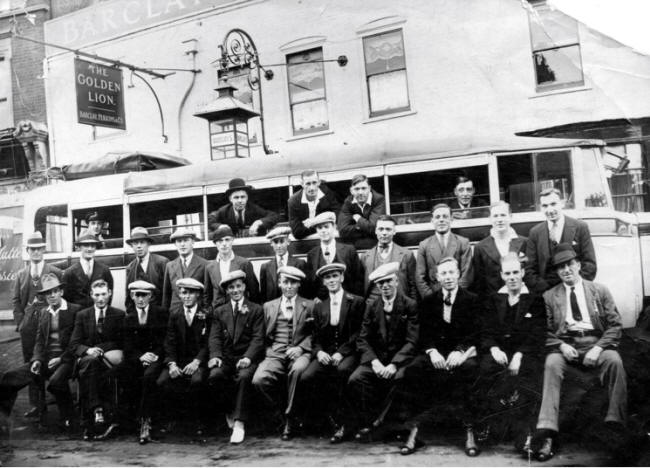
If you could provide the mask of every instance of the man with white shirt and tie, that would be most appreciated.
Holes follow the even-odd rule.
[[[91,284],[100,279],[104,280],[112,292],[113,287],[113,278],[110,269],[102,263],[95,260],[95,254],[101,243],[93,234],[86,234],[79,237],[75,242],[76,247],[80,250],[79,262],[73,264],[64,271],[62,277],[62,281],[64,284],[64,298],[68,301],[79,305],[83,308],[87,308],[93,306],[93,300],[90,295],[91,291]]]
[[[264,303],[281,296],[281,291],[278,285],[278,277],[277,272],[278,268],[285,266],[293,266],[305,272],[307,267],[305,260],[299,258],[293,255],[289,252],[291,228],[285,227],[276,227],[269,232],[265,237],[269,240],[274,253],[273,257],[269,261],[262,264],[260,270],[260,297],[259,302]],[[301,294],[303,288],[301,287]]]
[[[130,246],[136,256],[126,267],[126,287],[125,306],[127,310],[133,305],[133,300],[127,285],[139,280],[148,282],[154,285],[157,291],[153,298],[154,303],[159,306],[162,304],[162,296],[165,268],[169,260],[167,258],[149,251],[150,246],[154,243],[154,239],[149,235],[148,230],[143,227],[134,227],[131,232],[131,237],[125,241]]]
[[[621,318],[610,292],[606,286],[586,280],[580,275],[581,263],[570,244],[559,244],[550,262],[562,282],[544,293],[547,319],[547,333],[546,346],[548,354],[545,363],[542,403],[537,425],[537,431],[533,440],[533,449],[539,461],[546,461],[554,455],[555,439],[559,430],[559,407],[570,409],[579,408],[579,402],[588,390],[593,376],[597,375],[601,383],[608,390],[609,403],[605,418],[608,429],[620,433],[624,431],[626,418],[627,392],[626,375],[621,358],[617,350],[622,332]],[[560,399],[563,380],[588,384],[582,388],[573,388]]]
[[[559,190],[551,188],[542,191],[539,196],[540,209],[547,219],[536,225],[530,230],[526,248],[527,263],[525,280],[528,288],[540,294],[561,282],[551,261],[556,247],[559,243],[567,243],[573,248],[581,265],[580,274],[586,280],[593,281],[597,272],[597,266],[595,253],[588,225],[583,221],[566,216],[563,212],[565,203]]]

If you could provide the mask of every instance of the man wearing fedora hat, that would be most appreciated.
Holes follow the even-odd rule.
[[[93,306],[93,301],[90,295],[91,291],[90,285],[97,280],[101,279],[105,281],[112,291],[113,285],[113,278],[110,269],[102,263],[95,260],[94,258],[96,250],[100,245],[100,241],[92,234],[86,234],[75,240],[75,245],[79,248],[80,252],[79,262],[73,264],[63,272],[64,294],[65,300],[79,305],[83,308],[87,308]]]
[[[169,260],[163,256],[149,252],[149,247],[155,242],[144,227],[134,227],[131,232],[131,237],[125,241],[134,252],[135,257],[126,267],[126,285],[125,306],[127,310],[134,304],[128,289],[128,285],[136,281],[145,281],[154,285],[156,290],[152,300],[155,305],[162,305],[162,296],[165,268]]]
[[[37,334],[38,312],[46,304],[37,295],[42,286],[41,280],[44,275],[53,274],[60,278],[63,272],[52,265],[46,264],[43,259],[46,244],[40,231],[36,231],[28,236],[26,243],[26,251],[30,262],[17,274],[13,289],[12,299],[14,320],[16,325],[16,329],[20,332],[23,357],[25,363],[29,363],[32,357]],[[38,416],[38,406],[42,404],[43,390],[38,385],[34,384],[29,387],[29,397],[31,408],[24,416]]]
[[[225,224],[229,225],[235,237],[256,236],[263,235],[279,221],[279,215],[269,210],[263,208],[249,200],[250,195],[253,190],[252,186],[246,184],[244,180],[240,178],[235,178],[229,181],[229,187],[224,194],[228,198],[229,203],[208,214],[208,226],[212,231],[217,229],[220,225]]]
[[[277,298],[283,295],[278,284],[278,276],[277,271],[279,267],[288,265],[295,267],[305,272],[307,267],[305,261],[295,256],[289,252],[291,228],[281,226],[272,229],[265,237],[269,240],[274,253],[272,259],[262,264],[260,270],[260,303],[264,303]],[[301,293],[305,286],[299,292]]]
[[[601,382],[608,391],[609,403],[605,418],[608,428],[617,432],[623,430],[626,419],[627,389],[626,375],[621,358],[617,350],[622,332],[621,318],[610,292],[604,285],[586,280],[580,275],[581,263],[570,244],[558,244],[552,259],[552,266],[562,282],[544,293],[547,317],[546,359],[544,369],[544,378],[542,402],[533,447],[538,461],[546,461],[554,455],[555,438],[558,432],[560,403],[565,408],[575,408],[589,388],[579,388],[565,394],[560,402],[561,389],[563,381],[589,382],[592,375],[597,374]]]

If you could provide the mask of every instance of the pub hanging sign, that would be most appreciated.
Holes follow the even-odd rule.
[[[123,94],[123,81],[121,69],[107,66],[93,62],[75,58],[75,77],[77,101],[77,111],[78,123],[83,124],[126,130]]]

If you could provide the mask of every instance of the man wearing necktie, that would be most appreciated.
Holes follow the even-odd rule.
[[[64,297],[66,301],[78,304],[84,308],[92,307],[93,303],[91,296],[91,284],[95,281],[101,279],[107,283],[110,290],[113,290],[113,278],[109,267],[100,262],[95,259],[95,254],[101,243],[94,235],[90,234],[81,235],[75,242],[75,246],[80,250],[79,262],[74,263],[63,272],[62,281],[64,284]]]
[[[620,355],[617,350],[621,335],[621,319],[611,294],[606,286],[586,280],[580,275],[581,264],[570,244],[558,244],[551,261],[561,283],[544,293],[548,326],[546,344],[548,354],[545,362],[542,404],[537,424],[537,431],[533,439],[533,448],[539,461],[546,461],[554,455],[555,439],[559,430],[559,408],[575,410],[579,408],[579,402],[588,390],[593,376],[597,376],[608,391],[609,405],[604,419],[608,429],[619,434],[624,431],[626,418],[627,388],[626,376]],[[562,381],[586,382],[585,388],[571,388],[571,392],[563,392],[561,401]]]
[[[149,251],[150,246],[154,243],[154,239],[151,237],[146,229],[142,227],[134,227],[131,232],[131,237],[125,241],[134,252],[135,257],[126,267],[126,294],[125,305],[127,310],[134,304],[127,286],[136,281],[145,281],[154,285],[158,291],[153,300],[156,305],[160,306],[162,302],[162,295],[165,270],[167,264],[169,260],[167,258]]]
[[[456,199],[451,202],[452,216],[455,219],[464,219],[488,217],[487,203],[481,198],[474,197],[476,191],[472,180],[465,176],[459,176],[456,181],[456,185],[453,191]]]
[[[272,259],[262,264],[260,270],[260,297],[259,302],[263,303],[280,297],[282,293],[278,285],[277,276],[277,269],[284,266],[293,266],[305,272],[307,267],[305,260],[295,257],[289,250],[291,229],[287,227],[276,227],[269,232],[266,236],[270,243],[274,254]],[[303,290],[305,285],[301,285],[301,289],[299,293],[304,295]]]

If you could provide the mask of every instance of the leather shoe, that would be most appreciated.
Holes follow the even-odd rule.
[[[281,440],[287,441],[291,439],[294,435],[294,430],[293,425],[290,419],[287,419],[284,426],[281,436]]]
[[[372,429],[369,427],[363,427],[355,434],[354,439],[359,442],[364,443],[370,442],[372,438]]]
[[[33,418],[40,417],[40,412],[38,408],[36,407],[32,407],[31,409],[26,412],[25,412],[23,416],[26,418]]]
[[[89,441],[94,440],[95,436],[93,431],[92,430],[88,428],[84,428],[83,433],[83,440],[85,441]]]
[[[467,456],[471,457],[475,457],[479,455],[480,450],[476,442],[476,440],[472,426],[468,426],[467,429],[465,447],[465,452]]]
[[[94,410],[94,424],[97,425],[101,425],[105,423],[105,419],[103,414],[103,410],[101,407]]]
[[[535,455],[535,457],[538,461],[543,462],[550,460],[554,456],[553,439],[552,437],[546,437],[542,440],[542,444],[541,446]]]
[[[344,441],[348,434],[344,425],[341,425],[334,433],[330,439],[330,443],[333,444],[338,444]]]
[[[139,444],[143,445],[151,441],[151,437],[150,433],[151,429],[151,425],[150,418],[142,418],[141,423],[139,440]]]
[[[400,449],[400,455],[409,455],[415,452],[418,444],[417,436],[418,432],[418,426],[413,426],[410,431],[407,439],[403,446]]]

